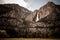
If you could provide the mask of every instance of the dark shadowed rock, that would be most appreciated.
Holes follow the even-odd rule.
[[[31,12],[32,14],[32,12],[25,8],[20,6],[17,4],[0,4],[0,30],[6,30],[7,34],[11,37],[16,37],[20,34],[16,34],[19,33],[19,29],[21,32],[20,28],[21,30],[21,27],[25,27],[23,23],[25,18],[26,18],[26,16],[30,14]]]

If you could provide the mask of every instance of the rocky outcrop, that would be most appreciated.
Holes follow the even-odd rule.
[[[7,33],[8,37],[16,37],[16,35],[20,27],[25,27],[23,23],[27,15],[29,15],[31,12],[32,14],[32,12],[25,8],[20,6],[17,4],[0,4],[0,30],[5,30]],[[2,37],[1,35],[0,37]]]
[[[60,33],[59,29],[60,29],[59,25],[60,26],[60,21],[59,21],[60,19],[59,18],[60,18],[59,14],[60,15],[60,6],[55,4],[53,2],[49,2],[38,10],[36,10],[33,12],[33,14],[31,14],[31,18],[29,19],[30,15],[27,18],[28,21],[31,21],[34,22],[31,26],[33,26],[33,24],[36,25],[34,26],[36,28],[36,32],[38,32],[39,31],[41,33],[42,36],[41,37],[59,37]],[[58,30],[56,30],[57,28]],[[39,30],[37,31],[37,30]],[[32,16],[33,15],[33,16]],[[34,28],[33,28],[34,29]],[[58,31],[58,32],[57,32]],[[52,33],[53,32],[53,33]],[[43,35],[42,34],[43,34]]]
[[[0,37],[19,37],[30,38],[34,38],[32,37],[36,38],[34,37],[39,38],[52,38],[50,37],[54,38],[58,38],[59,37],[60,39],[60,26],[59,28],[60,24],[60,18],[59,20],[60,16],[60,5],[57,5],[52,2],[48,2],[47,4],[42,7],[38,10],[36,10],[33,12],[32,12],[28,10],[23,7],[20,6],[16,4],[0,4],[0,30],[5,30],[5,31],[1,33],[1,31],[0,34],[1,34]],[[3,34],[4,34],[4,35],[3,36]]]

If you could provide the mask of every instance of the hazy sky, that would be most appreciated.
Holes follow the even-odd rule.
[[[60,4],[60,0],[26,0],[24,1],[28,3],[27,7],[31,10],[34,11],[32,10],[38,9],[44,5],[48,2],[51,1],[49,2],[53,2],[57,4]]]
[[[30,10],[35,11],[33,10],[38,9],[44,5],[48,2],[50,1],[56,3],[56,4],[60,4],[60,0],[0,0],[0,4],[3,3],[1,4],[8,3],[14,3],[19,4],[19,5],[24,7]]]

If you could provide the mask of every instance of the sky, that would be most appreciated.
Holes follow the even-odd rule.
[[[19,5],[24,7],[32,11],[36,10],[37,9],[38,9],[44,5],[48,2],[51,1],[49,2],[54,2],[55,4],[59,4],[60,6],[60,0],[0,0],[0,4],[9,4],[7,3],[13,4],[11,3],[19,4]]]
[[[27,5],[27,3],[23,0],[0,0],[0,4],[8,4],[6,3],[13,4],[11,3],[19,4],[21,6],[26,7]]]
[[[31,10],[33,11],[37,9],[38,9],[44,5],[48,2],[51,1],[49,2],[54,2],[56,4],[60,4],[60,0],[26,0],[24,1],[28,3],[27,7]]]

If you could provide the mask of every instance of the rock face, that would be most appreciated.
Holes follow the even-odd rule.
[[[32,12],[23,7],[22,7],[17,4],[0,4],[0,30],[6,30],[7,34],[12,37],[14,37],[12,36],[16,37],[16,33],[18,33],[15,31],[20,30],[17,28],[24,27],[24,23],[23,25],[24,19],[25,19],[27,15],[31,14]],[[1,35],[0,37],[2,37]]]
[[[0,4],[0,30],[6,30],[4,32],[0,33],[1,34],[0,37],[19,37],[30,38],[28,37],[32,38],[35,37],[33,38],[37,37],[35,38],[60,38],[60,26],[59,28],[60,24],[60,18],[59,20],[60,16],[60,5],[57,5],[52,2],[48,2],[47,4],[42,7],[38,10],[36,10],[33,12],[30,11],[16,4]],[[4,35],[3,36],[3,34],[4,34]]]
[[[59,25],[60,26],[60,19],[59,18],[60,18],[59,14],[60,15],[60,5],[57,5],[52,2],[49,2],[38,10],[36,10],[33,12],[33,14],[32,14],[27,17],[26,20],[33,22],[32,21],[36,23],[33,23],[31,26],[33,26],[33,24],[36,25],[34,27],[36,27],[36,34],[39,31],[40,34],[41,34],[40,37],[59,37],[60,34],[60,30],[59,29],[60,29]],[[29,17],[31,18],[29,19]],[[32,16],[32,15],[34,15]],[[30,17],[31,16],[31,17]]]

